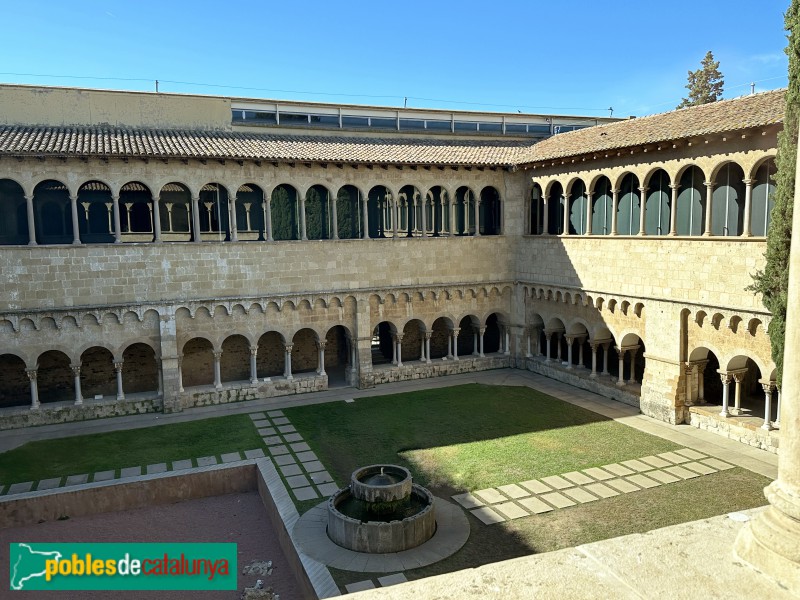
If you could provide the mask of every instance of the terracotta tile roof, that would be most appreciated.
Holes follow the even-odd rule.
[[[785,88],[678,110],[597,126],[556,135],[533,145],[525,153],[525,157],[519,162],[528,163],[642,145],[677,139],[716,134],[779,123],[783,121]]]
[[[396,164],[505,166],[517,163],[531,143],[515,142],[362,138],[280,135],[246,133],[82,127],[0,126],[0,155],[23,156],[75,156],[223,159]]]

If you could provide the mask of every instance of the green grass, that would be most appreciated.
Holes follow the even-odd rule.
[[[106,470],[214,455],[263,447],[263,443],[250,418],[243,414],[190,422],[156,426],[138,429],[32,442],[10,451],[0,454],[0,482],[6,484]]]

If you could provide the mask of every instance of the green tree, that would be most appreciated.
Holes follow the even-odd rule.
[[[722,74],[719,70],[719,61],[715,61],[712,52],[708,51],[701,63],[701,68],[695,71],[688,71],[688,82],[685,87],[689,90],[689,94],[677,107],[678,109],[705,104],[718,101],[722,95],[724,83],[724,79]]]
[[[761,293],[763,303],[773,316],[768,331],[770,337],[772,356],[778,371],[777,377],[779,387],[782,379],[786,311],[788,296],[788,269],[792,228],[792,213],[795,184],[795,174],[798,140],[798,121],[800,117],[800,0],[793,0],[785,15],[785,29],[789,32],[786,52],[789,60],[788,75],[788,89],[786,95],[783,129],[778,138],[776,189],[767,240],[766,262],[764,270],[754,274],[754,283],[749,289]]]

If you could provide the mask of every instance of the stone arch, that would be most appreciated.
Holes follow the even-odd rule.
[[[159,211],[163,241],[190,241],[195,235],[199,236],[199,232],[194,232],[192,200],[192,192],[189,186],[179,182],[169,182],[162,186],[159,192]]]
[[[592,184],[592,235],[610,235],[612,231],[613,197],[611,182],[608,176],[602,174],[596,176]]]
[[[619,196],[617,212],[617,230],[619,235],[634,235],[639,233],[641,202],[640,182],[636,174],[628,171],[622,174],[618,179],[615,187],[619,189]]]
[[[15,406],[26,406],[31,404],[31,385],[26,372],[27,365],[21,357],[15,354],[9,353],[4,353],[0,355],[0,409]]]
[[[732,379],[729,384],[729,412],[735,416],[753,416],[772,421],[777,417],[776,406],[772,406],[771,415],[765,415],[764,391],[760,382],[770,375],[773,369],[765,366],[758,357],[754,357],[737,350],[735,355],[725,361],[725,368],[720,370],[728,372]]]
[[[668,235],[670,231],[671,213],[671,181],[668,173],[664,169],[658,168],[650,171],[644,181],[643,188],[647,188],[645,206],[645,235]]]
[[[690,395],[687,399],[687,404],[722,404],[722,383],[718,371],[720,367],[719,352],[708,344],[704,344],[696,347],[689,353],[688,362],[693,368],[690,384]]]
[[[741,166],[736,161],[726,160],[716,166],[712,172],[712,179],[714,186],[712,195],[711,234],[717,236],[739,236],[744,232],[745,188],[744,180],[745,174]]]
[[[25,245],[30,241],[28,221],[27,203],[23,187],[13,179],[4,178],[0,180],[0,205],[4,210],[3,219],[0,219],[0,245]]]
[[[395,337],[398,331],[396,326],[392,321],[384,320],[378,323],[373,329],[371,348],[371,358],[373,366],[391,362],[396,365],[396,354]]]
[[[36,229],[36,241],[40,244],[66,244],[78,241],[73,232],[73,226],[70,193],[68,186],[59,181],[50,179],[39,182],[35,187],[33,194],[34,218]]]
[[[115,357],[110,349],[99,345],[93,345],[81,353],[80,357],[81,373],[80,372],[82,395],[87,398],[92,398],[96,396],[116,396],[117,390],[116,382]]]
[[[353,339],[352,334],[347,326],[339,324],[333,326],[328,329],[324,337],[325,343],[325,369],[328,374],[329,382],[329,387],[332,382],[345,382],[347,378],[347,370],[353,366],[350,359],[351,349],[350,345]]]
[[[155,350],[148,342],[132,342],[121,353],[123,361],[123,386],[125,393],[152,392],[160,389],[158,361]]]
[[[199,195],[199,220],[201,236],[205,239],[216,241],[231,241],[229,202],[229,191],[222,183],[211,182],[202,186]]]
[[[549,190],[546,195],[546,202],[548,206],[548,215],[547,232],[551,235],[562,235],[564,232],[564,213],[566,209],[564,192],[561,182],[555,181],[549,186]]]
[[[264,333],[260,337],[257,343],[257,377],[262,378],[284,375],[285,371],[285,348],[286,342],[284,337],[280,332],[272,330]]]
[[[430,359],[434,359],[452,356],[452,332],[454,328],[454,322],[449,316],[440,316],[434,320],[430,327],[431,336],[430,341]]]
[[[751,233],[755,236],[766,236],[771,220],[771,215],[774,204],[776,185],[775,179],[776,169],[774,157],[767,157],[756,164],[750,178],[752,181],[751,214],[750,222],[752,231],[744,233]]]
[[[316,183],[305,192],[305,216],[306,238],[319,240],[332,238],[331,225],[330,207],[331,196],[330,191],[324,186]]]
[[[392,204],[393,196],[390,189],[383,185],[376,185],[370,189],[367,198],[367,220],[370,238],[384,238],[393,236],[393,209]]]
[[[544,220],[544,205],[545,201],[543,191],[539,183],[533,183],[530,190],[529,219],[528,233],[532,235],[539,235],[547,233],[547,225]]]
[[[130,181],[120,187],[118,203],[119,211],[121,240],[127,242],[152,242],[155,238],[155,222],[153,214],[153,193],[149,186],[139,181]]]
[[[250,377],[250,350],[251,342],[245,335],[239,334],[232,334],[225,338],[221,344],[220,371],[220,382],[249,381]]]
[[[292,373],[299,373],[310,372],[318,370],[319,366],[318,360],[317,343],[319,340],[319,336],[317,332],[310,328],[303,328],[294,333],[292,340]]]
[[[702,235],[705,227],[706,205],[705,178],[702,170],[696,165],[691,164],[682,166],[676,179],[680,186],[676,210],[676,235],[688,235],[695,236]]]
[[[500,192],[493,186],[486,186],[481,191],[480,198],[481,198],[479,215],[480,227],[480,233],[483,235],[500,235],[502,232],[503,216],[502,217],[503,204]]]
[[[213,354],[215,350],[214,344],[208,339],[204,337],[196,336],[185,342],[182,348],[182,382],[184,387],[191,387],[205,385],[210,385],[214,383],[214,358]]]
[[[456,189],[455,198],[456,209],[455,226],[455,234],[462,236],[474,235],[475,229],[475,200],[476,196],[473,190],[469,186],[461,185]]]
[[[425,333],[427,329],[424,322],[417,318],[411,318],[406,321],[402,328],[402,333],[403,337],[401,345],[401,360],[405,362],[424,358],[424,351]]]
[[[362,220],[362,213],[360,207],[360,197],[364,195],[356,186],[348,184],[340,188],[337,194],[336,204],[337,210],[337,227],[338,237],[342,239],[355,239],[363,237]]]
[[[569,234],[574,235],[584,235],[588,230],[588,211],[589,193],[583,180],[575,177],[569,185],[567,195],[569,199]]]
[[[426,222],[429,232],[432,237],[439,237],[449,231],[450,212],[449,209],[449,195],[445,187],[440,185],[433,185],[426,193]]]
[[[276,186],[272,192],[270,207],[273,237],[276,241],[285,240],[300,240],[300,222],[298,192],[296,188],[290,184],[283,183]]]
[[[37,380],[40,403],[45,403],[63,401],[75,401],[74,375],[70,367],[71,361],[67,354],[59,350],[49,350],[42,353],[37,360],[38,369]]]
[[[236,200],[235,204],[237,236],[240,241],[250,241],[255,240],[262,241],[266,240],[266,210],[265,193],[263,187],[253,183],[243,183],[236,190]]]

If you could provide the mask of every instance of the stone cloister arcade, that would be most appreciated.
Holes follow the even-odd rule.
[[[683,160],[654,167],[648,164],[553,176],[533,177],[529,209],[528,233],[534,235],[574,235],[723,236],[764,237],[769,226],[770,212],[773,206],[775,166],[774,154],[758,153],[756,160],[749,155],[736,160],[719,157],[697,162]]]
[[[54,178],[18,183],[13,176],[0,177],[0,204],[4,207],[5,217],[0,225],[0,245],[99,244],[128,242],[257,241],[499,235],[503,230],[503,201],[496,187],[459,185],[426,187],[412,184],[363,186],[350,184],[339,185],[319,184],[305,185],[254,183],[226,184],[215,182],[192,184],[175,181],[163,183],[134,180],[117,184],[107,183],[100,178],[73,184]]]

